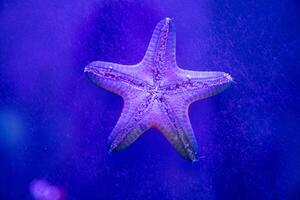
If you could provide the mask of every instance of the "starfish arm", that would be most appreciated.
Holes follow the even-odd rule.
[[[193,162],[198,160],[198,148],[194,133],[192,128],[190,122],[188,115],[188,109],[185,109],[181,106],[185,104],[184,100],[174,99],[173,100],[165,98],[161,98],[161,110],[164,116],[161,118],[156,126],[159,129],[172,145],[178,153],[186,159],[193,161]]]
[[[173,21],[169,18],[165,18],[158,23],[155,28],[152,35],[148,48],[144,57],[142,61],[143,66],[150,72],[151,72],[153,76],[154,82],[158,82],[168,73],[168,69],[172,70],[177,67],[176,62],[176,36],[175,27]]]
[[[167,62],[175,64],[176,62],[176,35],[175,26],[171,18],[166,18],[162,20],[156,25],[156,26],[154,30],[150,41],[145,55],[143,60],[149,63],[154,63],[152,62],[156,59],[160,59]]]
[[[123,109],[120,117],[115,127],[110,135],[109,140],[109,145],[110,151],[117,151],[121,150],[125,148],[135,141],[140,135],[150,128],[148,121],[144,118],[151,109],[153,103],[151,94],[147,96],[139,94],[131,95],[132,100],[125,100]]]
[[[98,61],[94,61],[86,66],[84,70],[93,82],[102,87],[119,95],[123,96],[129,93],[134,89],[139,90],[145,90],[149,85],[149,84],[135,76],[138,72],[138,66],[134,65],[124,65],[107,62]]]
[[[164,86],[163,87],[166,93],[171,94],[178,94],[185,98],[185,99],[189,103],[215,95],[221,92],[227,88],[231,83],[233,81],[230,75],[226,73],[222,72],[200,72],[185,70],[181,70],[180,77],[179,79],[171,83]]]

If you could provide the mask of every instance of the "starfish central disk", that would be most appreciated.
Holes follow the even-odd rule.
[[[176,39],[174,23],[170,18],[165,18],[158,23],[154,30],[148,47],[144,57],[141,62],[135,65],[125,65],[107,62],[95,61],[87,65],[84,70],[94,83],[123,97],[124,105],[120,118],[109,137],[109,145],[110,151],[118,151],[123,149],[131,144],[142,134],[150,128],[153,127],[159,129],[180,155],[189,160],[194,161],[198,160],[198,149],[196,140],[190,122],[188,114],[188,108],[190,104],[198,100],[203,99],[216,94],[222,91],[229,86],[232,81],[231,75],[223,72],[209,71],[196,71],[184,70],[177,66],[176,61]]]

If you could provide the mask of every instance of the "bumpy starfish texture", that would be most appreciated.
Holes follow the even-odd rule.
[[[196,140],[190,122],[188,114],[188,108],[191,103],[196,101],[216,94],[222,91],[233,81],[229,74],[222,72],[208,72],[184,70],[177,66],[175,57],[176,41],[175,28],[173,22],[170,18],[165,18],[158,23],[155,28],[145,55],[141,62],[135,65],[124,65],[107,62],[95,61],[87,65],[84,70],[92,80],[98,85],[123,97],[124,105],[121,115],[109,138],[109,145],[110,151],[118,151],[123,149],[131,144],[142,134],[148,129],[153,127],[159,129],[181,156],[195,162],[198,158],[198,149]]]

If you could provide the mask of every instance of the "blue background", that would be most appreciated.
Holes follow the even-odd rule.
[[[66,199],[255,199],[300,199],[300,118],[299,93],[300,85],[299,54],[300,38],[299,13],[300,5],[298,0],[251,0],[247,1],[235,0],[170,1],[150,0],[141,1],[121,0],[106,1],[30,0],[25,1],[5,0],[0,2],[0,200],[34,199],[29,189],[32,181],[41,179],[59,187],[65,194]],[[107,138],[117,121],[122,109],[122,98],[94,85],[83,72],[84,66],[95,59],[125,64],[135,64],[142,59],[156,23],[164,17],[173,17],[177,32],[177,62],[181,68],[195,70],[215,70],[229,72],[237,83],[219,95],[195,103],[190,106],[190,118],[200,149],[200,161],[194,164],[183,159],[176,153],[160,132],[151,129],[139,138],[134,144],[124,151],[109,155],[107,149]]]

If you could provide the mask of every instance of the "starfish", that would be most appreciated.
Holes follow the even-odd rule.
[[[153,32],[148,48],[142,61],[134,65],[125,65],[108,62],[98,61],[92,62],[86,66],[84,70],[93,82],[102,87],[121,96],[124,102],[122,113],[117,123],[109,137],[109,146],[110,152],[122,150],[131,144],[142,134],[150,128],[155,128],[162,132],[167,139],[181,156],[194,162],[198,160],[198,147],[188,115],[188,109],[190,104],[198,100],[203,99],[216,94],[222,91],[229,86],[232,81],[231,75],[223,72],[207,71],[192,71],[179,68],[176,62],[176,40],[175,29],[173,20],[169,18],[165,18],[158,23]]]

